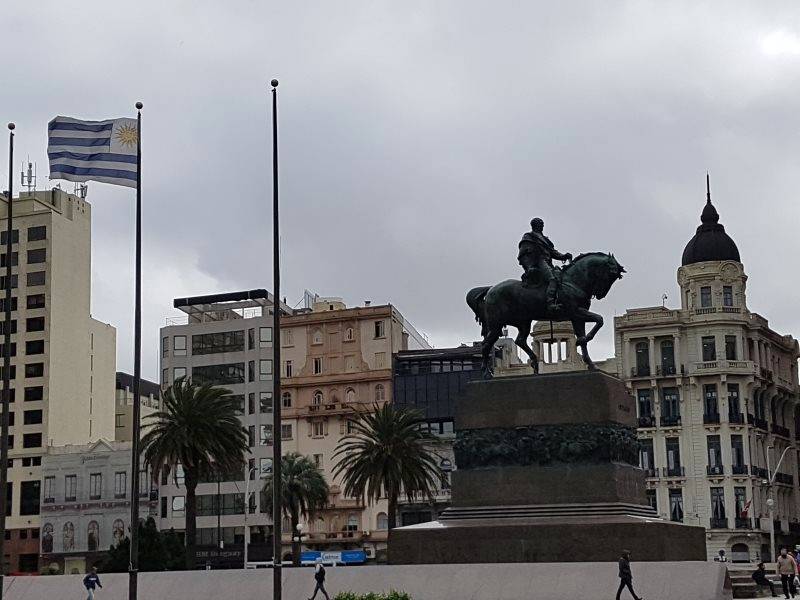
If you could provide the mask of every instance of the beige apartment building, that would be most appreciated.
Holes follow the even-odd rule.
[[[115,442],[131,442],[133,435],[132,431],[133,417],[133,376],[123,372],[116,372],[115,407]],[[149,422],[147,417],[159,410],[161,388],[159,384],[146,380],[140,379],[141,421],[144,433]]]
[[[82,198],[54,189],[49,191],[23,193],[14,200],[14,218],[12,266],[12,342],[10,458],[9,473],[11,508],[7,524],[10,542],[6,545],[5,569],[10,572],[38,570],[41,462],[48,446],[83,444],[114,435],[114,384],[116,333],[114,327],[90,318],[91,236],[91,206]],[[7,220],[0,218],[2,253],[5,249]],[[7,215],[8,198],[0,196],[0,215]],[[2,254],[3,266],[8,257]]]
[[[355,411],[371,411],[373,406],[392,401],[393,354],[405,350],[430,348],[429,344],[393,305],[369,305],[349,308],[338,298],[318,298],[311,308],[299,310],[282,321],[282,439],[284,453],[295,452],[311,457],[321,469],[330,485],[329,504],[309,523],[305,524],[308,535],[303,537],[305,549],[331,551],[363,548],[371,559],[385,549],[388,536],[388,504],[385,499],[372,503],[345,496],[340,479],[333,476],[335,448],[348,430],[348,422]],[[284,542],[287,547],[290,541],[286,523]]]

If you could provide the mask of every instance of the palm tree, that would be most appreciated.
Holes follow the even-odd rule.
[[[154,478],[158,478],[164,470],[176,472],[178,464],[182,465],[186,490],[185,506],[186,524],[185,528],[186,568],[193,569],[195,560],[197,503],[196,488],[201,479],[211,477],[215,474],[230,473],[243,469],[245,453],[249,452],[247,436],[238,416],[240,405],[227,389],[216,387],[209,383],[199,385],[180,377],[173,385],[162,392],[161,409],[148,417],[148,429],[141,441],[145,461],[151,466]]]
[[[300,554],[301,550],[299,536],[295,539],[300,518],[310,519],[316,511],[324,507],[328,500],[329,488],[321,471],[309,458],[296,453],[290,453],[282,457],[281,463],[282,495],[281,502],[284,514],[290,521],[292,545],[292,557],[294,566],[300,566]],[[274,478],[269,477],[264,484],[265,507],[268,513],[272,511]],[[282,557],[275,557],[276,562]]]
[[[343,474],[344,491],[349,496],[366,498],[370,501],[376,501],[384,495],[388,498],[388,525],[390,530],[396,526],[397,502],[402,490],[411,501],[418,496],[430,497],[444,475],[438,464],[438,458],[431,448],[438,443],[437,439],[420,427],[421,414],[416,411],[397,409],[388,403],[379,408],[376,404],[373,412],[362,413],[352,422],[351,431],[341,439],[334,454],[334,460],[338,459],[333,472],[335,477]]]

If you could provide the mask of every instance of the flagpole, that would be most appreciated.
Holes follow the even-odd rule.
[[[131,454],[131,487],[130,552],[129,575],[129,600],[136,600],[138,592],[138,534],[139,512],[139,477],[140,415],[141,410],[140,399],[141,355],[141,111],[143,104],[137,101],[137,156],[136,189],[135,294],[134,339],[133,418],[133,426]]]
[[[9,181],[7,203],[6,257],[4,311],[4,325],[2,411],[0,422],[0,496],[0,600],[3,598],[3,593],[5,569],[5,547],[6,515],[8,507],[7,489],[8,469],[8,441],[10,398],[11,342],[11,312],[12,276],[13,192],[13,163],[14,135],[15,123],[9,123]]]
[[[280,267],[278,173],[277,101],[277,93],[278,79],[272,79],[272,113],[273,165],[273,228],[274,328],[274,353],[273,424],[273,515],[273,600],[282,600],[282,537],[281,533],[282,515],[282,478],[281,469],[282,449],[281,420],[282,404],[280,387],[281,379],[281,349],[280,316],[281,307],[280,292]]]

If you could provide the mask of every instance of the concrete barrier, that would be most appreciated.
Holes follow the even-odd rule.
[[[619,583],[616,563],[516,563],[509,564],[361,566],[327,568],[326,586],[332,598],[339,591],[352,590],[357,592],[399,590],[407,591],[414,600],[563,600],[613,598]],[[253,570],[183,571],[175,572],[141,573],[139,579],[139,600],[268,600],[272,598],[272,569]],[[732,596],[726,567],[720,563],[697,562],[633,562],[635,591],[646,598],[677,600],[729,600]],[[5,579],[5,599],[10,600],[83,600],[86,596],[80,575],[9,577]],[[313,568],[284,568],[284,599],[295,600],[308,598],[314,589]],[[128,574],[100,574],[104,588],[98,591],[97,600],[127,600]]]

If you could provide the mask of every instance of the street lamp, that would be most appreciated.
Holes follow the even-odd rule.
[[[258,471],[259,475],[258,480],[265,480],[269,475],[269,473],[262,471],[260,467],[253,467],[249,469],[245,482],[244,509],[244,550],[243,550],[244,566],[246,570],[248,563],[248,549],[250,537],[249,527],[247,524],[247,518],[249,511],[249,496],[250,498],[249,482],[254,472]]]
[[[770,495],[772,494],[772,488],[780,466],[788,451],[796,448],[790,444],[784,449],[776,465],[774,474],[770,470],[770,450],[775,448],[771,445],[767,447],[766,457],[768,478],[768,483]],[[774,507],[775,503],[773,498],[769,497],[767,501],[767,505],[769,509],[770,525],[770,551],[771,557],[774,561],[777,555],[775,542],[774,519]]]

